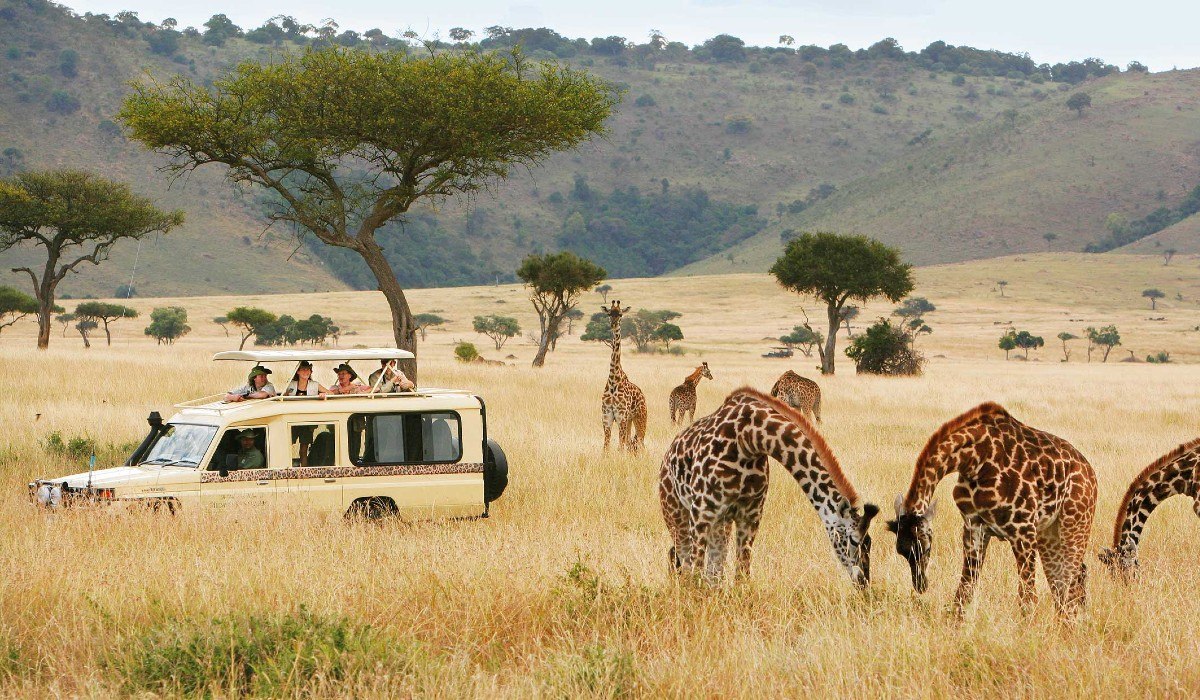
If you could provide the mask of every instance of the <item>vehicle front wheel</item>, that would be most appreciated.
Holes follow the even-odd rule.
[[[392,498],[382,497],[369,497],[355,500],[351,504],[346,515],[347,519],[357,520],[372,521],[395,515],[398,510]]]

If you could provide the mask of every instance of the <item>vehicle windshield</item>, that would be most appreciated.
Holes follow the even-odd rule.
[[[171,424],[155,441],[148,450],[141,464],[198,466],[217,432],[217,426],[186,424]]]

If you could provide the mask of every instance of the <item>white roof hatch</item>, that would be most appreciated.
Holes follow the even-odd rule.
[[[219,352],[213,355],[213,360],[233,360],[257,362],[282,362],[307,360],[311,362],[324,361],[340,362],[347,361],[398,359],[411,359],[415,357],[411,352],[394,348],[357,348],[353,349],[291,350],[274,350],[256,349]]]

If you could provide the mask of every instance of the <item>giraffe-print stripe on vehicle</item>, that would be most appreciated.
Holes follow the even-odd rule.
[[[269,469],[260,469],[233,471],[223,477],[216,471],[206,471],[201,474],[201,483],[226,483],[247,481],[300,479],[430,475],[484,473],[484,463],[441,463],[439,464],[416,464],[382,465],[363,467],[300,467]]]

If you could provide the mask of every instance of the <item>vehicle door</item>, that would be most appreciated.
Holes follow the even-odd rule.
[[[346,479],[343,486],[343,503],[346,508],[357,499],[378,496],[390,497],[400,510],[419,516],[467,505],[475,507],[482,503],[482,475],[458,464],[462,456],[462,421],[456,411],[443,411],[357,414],[350,417],[348,425],[348,451],[357,476]]]
[[[286,477],[277,488],[282,502],[338,512],[343,511],[342,498],[344,476],[334,468],[338,466],[338,455],[344,454],[342,447],[339,443],[340,431],[336,422],[317,422],[288,423],[290,443],[290,459]]]
[[[201,475],[200,488],[200,499],[202,506],[220,507],[231,504],[252,504],[269,505],[275,503],[278,484],[286,473],[281,470],[269,468],[271,456],[268,452],[267,426],[237,426],[225,430],[212,457]],[[243,449],[241,442],[242,435],[247,433],[254,437],[253,450],[258,450],[262,460],[252,457],[251,450]],[[261,466],[243,466],[260,461]]]

